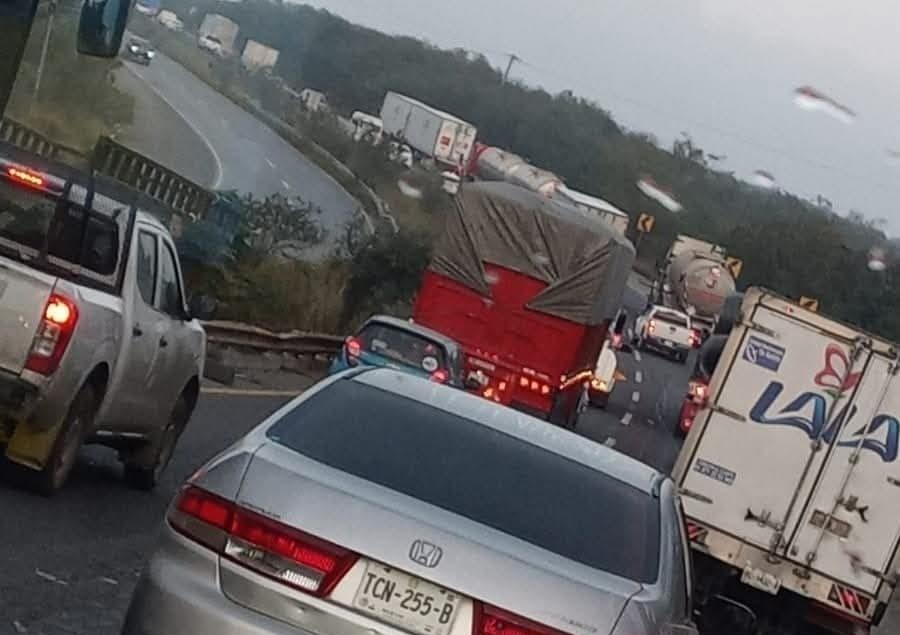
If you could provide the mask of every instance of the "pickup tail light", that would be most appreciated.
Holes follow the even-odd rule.
[[[27,369],[45,375],[50,375],[57,369],[70,342],[78,321],[78,311],[76,305],[72,301],[60,294],[54,292],[48,299],[36,331],[25,367]]]
[[[652,319],[650,319],[648,325],[648,330],[651,334],[655,331],[656,327],[656,321]]]
[[[473,635],[562,635],[560,631],[492,606],[476,602],[473,629]]]
[[[321,597],[327,596],[359,557],[352,552],[245,509],[233,503],[195,486],[188,486],[183,490],[168,516],[169,524],[180,534],[255,572],[305,592]]]

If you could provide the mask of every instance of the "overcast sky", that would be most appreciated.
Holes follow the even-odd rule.
[[[806,0],[486,0],[304,0],[354,21],[386,32],[418,36],[444,48],[461,47],[485,53],[498,66],[505,64],[504,52],[516,52],[527,64],[514,67],[513,76],[555,92],[568,88],[599,103],[627,128],[652,133],[666,146],[684,130],[708,153],[727,155],[720,167],[747,179],[757,168],[772,173],[783,188],[809,198],[819,193],[833,201],[838,212],[856,209],[871,218],[887,218],[889,234],[900,235],[900,209],[894,204],[900,196],[900,162],[892,164],[886,151],[900,149],[900,79],[896,31],[900,21],[900,1],[870,0],[864,3]],[[792,102],[793,89],[808,84],[852,109],[859,115],[849,126],[821,112],[800,110]]]

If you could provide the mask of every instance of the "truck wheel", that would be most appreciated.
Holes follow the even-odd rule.
[[[96,407],[96,398],[94,388],[89,384],[85,384],[77,394],[65,417],[46,463],[42,470],[31,475],[35,489],[45,496],[52,496],[64,486],[74,466],[85,435],[91,427]]]
[[[181,395],[175,405],[166,426],[161,432],[158,437],[136,452],[124,465],[124,477],[127,484],[136,489],[143,491],[150,491],[155,488],[171,459],[178,441],[187,423],[191,413],[185,396]]]

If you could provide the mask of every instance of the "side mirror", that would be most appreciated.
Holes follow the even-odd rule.
[[[78,29],[77,42],[77,49],[79,53],[95,57],[111,58],[116,57],[120,49],[129,14],[130,0],[85,0],[81,12]]]
[[[753,635],[756,631],[758,621],[754,612],[747,606],[721,595],[716,595],[708,600],[699,613],[697,621],[702,633],[727,633],[731,635]]]
[[[196,319],[205,321],[213,318],[217,307],[217,303],[215,299],[203,294],[192,295],[188,303],[188,317],[192,319]]]

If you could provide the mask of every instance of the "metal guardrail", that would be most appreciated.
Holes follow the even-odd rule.
[[[209,209],[215,198],[213,193],[164,166],[125,146],[105,136],[99,139],[93,153],[92,166],[98,172],[120,181],[142,192],[168,206],[177,212],[197,218],[202,218]]]
[[[66,155],[86,159],[84,153],[53,141],[17,121],[5,117],[0,119],[0,140],[12,144],[41,157],[53,160],[63,160]]]
[[[221,321],[209,321],[203,323],[209,343],[230,346],[262,352],[275,352],[299,355],[336,354],[343,344],[345,338],[333,335],[299,332],[277,333],[255,326],[235,322]]]

